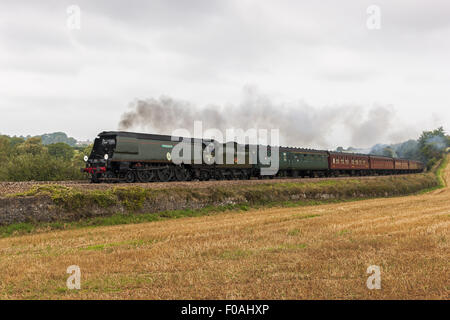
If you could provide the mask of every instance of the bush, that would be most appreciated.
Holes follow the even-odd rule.
[[[31,180],[42,181],[69,180],[83,179],[83,174],[79,171],[79,167],[75,167],[71,162],[56,158],[46,153],[37,155],[27,154],[19,155],[11,159],[6,168],[8,180],[13,181],[27,181]]]
[[[74,153],[74,149],[67,144],[62,142],[60,143],[51,144],[47,146],[48,150],[48,153],[52,156],[56,158],[62,159],[66,161],[70,161],[73,157],[75,152]]]
[[[80,168],[84,166],[84,162],[82,159],[84,154],[65,143],[54,143],[44,147],[41,137],[28,137],[27,139],[7,136],[4,135],[0,137],[0,181],[28,181],[32,180],[39,181],[72,180],[78,180],[86,177],[80,172]],[[89,152],[89,148],[84,149]]]

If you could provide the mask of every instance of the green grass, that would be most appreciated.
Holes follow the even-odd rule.
[[[301,233],[299,229],[293,229],[287,232],[289,233],[286,233],[290,236],[296,236],[301,234],[299,233]]]
[[[443,172],[446,167],[448,164],[448,157],[444,157],[437,169],[436,174],[437,177],[439,182],[439,187],[442,188],[446,186],[446,182],[444,178],[443,180]]]
[[[275,247],[270,247],[265,249],[271,252],[274,252],[286,250],[290,250],[303,249],[307,247],[307,244],[303,243],[298,243],[300,244],[282,244]]]
[[[228,250],[221,253],[219,257],[222,259],[231,260],[239,259],[243,257],[250,256],[252,253],[252,251],[248,250],[237,249],[233,250]]]
[[[422,194],[430,192],[439,189],[443,188],[447,186],[447,184],[443,176],[444,169],[447,167],[448,163],[449,156],[445,155],[436,166],[434,166],[430,172],[434,174],[436,178],[437,182],[437,184],[433,186],[426,188],[423,189],[417,192],[417,194]]]
[[[140,240],[133,240],[129,241],[124,241],[112,243],[104,244],[98,244],[89,246],[82,248],[81,249],[81,250],[85,250],[100,251],[110,248],[124,246],[133,247],[135,248],[140,247],[151,244],[153,244],[158,241],[156,240],[146,240],[148,241]]]

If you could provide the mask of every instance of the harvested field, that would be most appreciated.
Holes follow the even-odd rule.
[[[404,197],[386,198],[304,207],[259,209],[241,212],[228,212],[207,216],[177,219],[147,223],[57,231],[0,239],[0,298],[65,299],[77,298],[156,299],[374,299],[388,298],[399,299],[449,299],[450,219],[450,190],[448,186],[425,194]],[[81,267],[81,290],[67,290],[66,285],[66,268],[72,264]],[[367,269],[372,264],[381,268],[381,290],[370,290],[366,287]],[[445,180],[450,182],[450,168],[445,169]]]

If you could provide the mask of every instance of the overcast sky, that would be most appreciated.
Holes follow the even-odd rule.
[[[285,103],[307,105],[323,114],[349,107],[362,109],[350,122],[366,123],[372,109],[381,106],[393,120],[388,133],[360,140],[348,134],[345,123],[337,123],[325,136],[320,146],[313,142],[307,146],[331,148],[356,144],[363,148],[377,142],[398,142],[410,137],[415,138],[421,131],[442,125],[450,131],[450,5],[449,1],[386,0],[374,2],[362,0],[334,1],[279,1],[215,0],[84,1],[1,1],[0,9],[0,133],[12,135],[42,134],[48,132],[63,131],[78,139],[93,139],[99,131],[117,129],[122,114],[129,110],[133,101],[167,96],[188,102],[192,108],[214,105],[221,106],[240,105],[249,87],[282,108]],[[367,8],[375,3],[381,10],[380,29],[369,29]],[[77,5],[81,10],[80,29],[70,29],[66,21],[74,15],[66,13],[69,5]]]

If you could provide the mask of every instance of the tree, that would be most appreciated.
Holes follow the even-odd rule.
[[[71,146],[75,146],[77,141],[73,138],[72,137],[68,137],[66,133],[62,132],[55,132],[53,133],[45,134],[41,136],[42,140],[42,143],[45,145],[54,144],[62,142],[67,144]]]
[[[68,144],[60,142],[60,143],[51,144],[47,146],[49,155],[53,156],[54,157],[62,159],[66,161],[70,161],[73,158],[74,154],[74,149],[70,146]]]
[[[388,157],[394,157],[396,156],[394,151],[392,147],[388,146],[383,149],[383,151],[382,155]]]
[[[407,159],[411,159],[420,160],[420,155],[418,151],[418,142],[415,140],[409,140],[407,141],[393,146],[396,153],[398,157]]]
[[[7,136],[0,136],[0,164],[1,162],[0,169],[0,180],[2,181],[6,180],[8,175],[7,174],[6,164],[8,163],[12,148],[11,149],[10,138]]]
[[[48,150],[42,145],[40,137],[33,137],[26,140],[15,148],[17,154],[29,154],[36,155],[44,153]]]
[[[10,141],[10,144],[12,148],[14,148],[18,145],[24,142],[25,140],[25,139],[21,137],[17,137],[16,136],[12,137],[9,137]]]
[[[448,144],[446,135],[442,126],[432,131],[424,131],[421,135],[418,141],[418,148],[424,161],[428,161],[432,159],[438,159],[442,157],[446,150]]]
[[[10,138],[6,136],[0,136],[0,157],[3,156],[7,156],[11,153],[12,147],[11,148]]]

